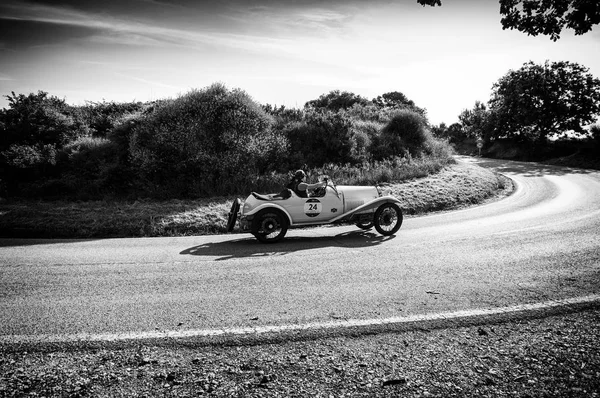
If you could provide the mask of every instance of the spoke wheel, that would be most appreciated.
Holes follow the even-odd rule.
[[[389,236],[395,234],[401,227],[403,220],[403,216],[400,208],[395,203],[385,203],[376,210],[374,220],[374,224],[377,231],[384,236]]]
[[[272,243],[280,241],[286,234],[288,227],[288,223],[286,218],[280,211],[271,209],[266,209],[259,212],[256,216],[253,221],[252,233],[260,242],[267,243]]]
[[[374,225],[373,221],[365,221],[364,220],[357,222],[356,225],[359,228],[366,231],[372,229],[373,225]]]
[[[230,211],[228,215],[227,230],[228,232],[232,232],[235,226],[237,220],[238,212],[239,211],[241,202],[239,198],[235,200],[234,201]]]

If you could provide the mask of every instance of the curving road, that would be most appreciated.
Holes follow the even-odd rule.
[[[44,241],[0,240],[0,342],[48,339],[62,335],[112,334],[323,322],[340,319],[368,319],[478,308],[491,308],[589,295],[600,293],[600,172],[525,163],[464,158],[502,173],[513,179],[517,188],[512,195],[502,200],[464,210],[405,219],[403,227],[395,237],[384,238],[373,232],[364,232],[352,227],[327,227],[304,230],[291,230],[283,243],[262,246],[249,235],[66,241]]]

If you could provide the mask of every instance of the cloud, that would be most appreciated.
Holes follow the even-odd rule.
[[[317,5],[279,2],[272,5],[248,5],[238,4],[234,7],[230,7],[220,15],[224,18],[242,24],[259,26],[266,30],[270,28],[281,34],[295,35],[299,32],[313,36],[320,35],[332,35],[343,32],[356,13],[357,7],[330,3],[328,7],[321,4]]]
[[[95,13],[62,6],[36,4],[23,1],[13,1],[1,6],[2,11],[0,19],[84,28],[90,30],[87,39],[96,42],[145,46],[179,46],[191,48],[203,48],[207,45],[215,47],[223,47],[253,51],[258,50],[284,51],[289,45],[290,41],[259,35],[230,33],[226,31],[203,30],[201,25],[191,29],[185,29],[169,27],[151,20],[145,21],[134,18],[116,17],[106,13]]]

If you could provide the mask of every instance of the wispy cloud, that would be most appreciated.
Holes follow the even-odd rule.
[[[183,88],[153,80],[150,80],[142,78],[121,73],[116,73],[117,75],[136,81],[146,84],[155,86],[182,91],[183,91]]]
[[[280,33],[287,31],[291,34],[295,34],[299,31],[305,32],[312,32],[312,35],[334,34],[343,32],[348,22],[352,20],[356,12],[356,7],[332,3],[331,7],[319,6],[296,5],[283,2],[273,5],[252,5],[244,7],[239,4],[234,8],[230,8],[227,13],[220,16],[241,23],[250,23],[267,28],[274,27]]]
[[[4,12],[0,15],[0,19],[26,21],[88,28],[104,33],[101,35],[95,34],[93,39],[115,42],[120,41],[126,44],[157,45],[161,44],[190,46],[206,44],[227,46],[237,48],[248,48],[256,46],[276,47],[285,45],[278,40],[261,36],[239,35],[222,32],[178,29],[161,26],[154,21],[143,21],[130,18],[122,18],[103,13],[94,13],[61,6],[52,6],[36,4],[23,1],[14,1],[3,6]]]

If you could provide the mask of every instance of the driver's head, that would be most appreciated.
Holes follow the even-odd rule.
[[[306,175],[304,171],[302,170],[297,170],[294,175],[294,179],[295,178],[299,180],[304,180],[306,177]]]

